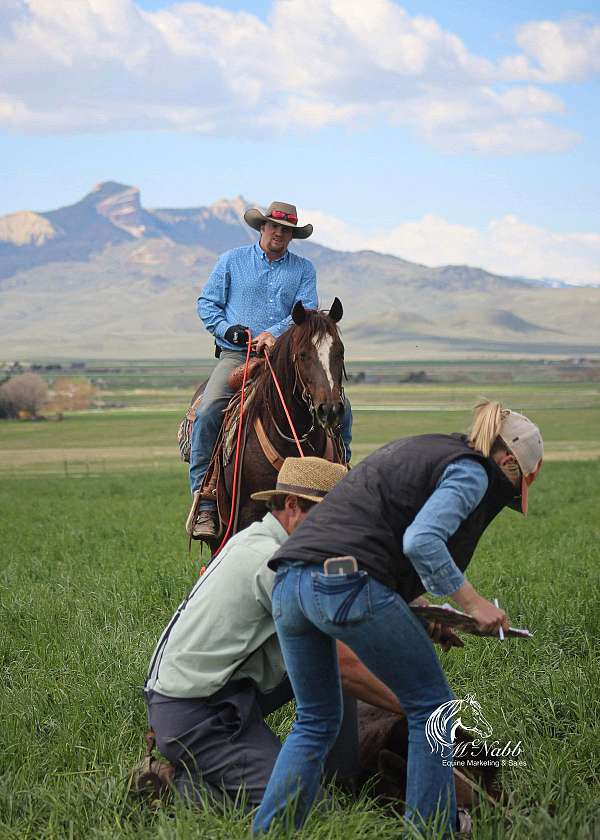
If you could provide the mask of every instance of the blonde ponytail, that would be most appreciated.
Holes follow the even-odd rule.
[[[499,435],[503,420],[510,414],[509,410],[503,408],[500,403],[492,400],[483,399],[475,405],[473,412],[473,421],[468,433],[468,440],[470,445],[481,452],[484,456],[489,456],[495,442]]]

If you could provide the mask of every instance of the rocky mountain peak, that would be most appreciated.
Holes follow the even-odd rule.
[[[52,355],[110,354],[194,356],[212,351],[210,337],[201,333],[193,302],[220,252],[256,241],[256,232],[243,222],[243,210],[256,204],[240,196],[197,207],[144,209],[137,187],[105,180],[76,203],[43,213],[21,212],[0,218],[0,349],[5,346],[7,355],[41,353]],[[465,266],[428,267],[371,251],[338,252],[310,242],[301,244],[302,253],[314,262],[318,274],[320,299],[325,302],[337,295],[344,301],[347,345],[354,358],[389,358],[439,352],[469,356],[476,353],[545,354],[598,354],[599,289],[553,289],[518,278],[507,278]],[[522,312],[536,313],[531,322],[523,319]],[[24,318],[24,299],[30,316]]]
[[[0,217],[0,242],[5,242],[19,247],[27,245],[40,246],[57,236],[58,232],[52,224],[43,216],[37,213],[29,211],[24,211]]]
[[[139,188],[113,181],[105,181],[97,183],[91,190],[82,200],[88,202],[96,203],[112,196],[133,191],[137,192],[139,197]]]
[[[231,199],[220,199],[210,205],[207,209],[218,218],[225,219],[233,215],[237,217],[242,217],[245,210],[250,206],[250,202],[241,196]]]
[[[97,184],[91,192],[83,200],[94,203],[97,212],[118,227],[135,237],[142,237],[146,231],[146,222],[140,199],[140,191],[137,187],[120,184],[110,181]]]

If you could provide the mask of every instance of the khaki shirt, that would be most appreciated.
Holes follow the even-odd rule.
[[[262,692],[272,690],[286,675],[271,613],[271,594],[275,575],[267,566],[267,561],[283,544],[288,537],[287,531],[270,512],[261,521],[254,523],[232,538],[191,591],[165,629],[152,658],[147,688],[169,697],[182,698],[208,697],[221,688],[231,679],[251,678]]]

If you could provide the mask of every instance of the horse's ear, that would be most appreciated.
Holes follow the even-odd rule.
[[[306,311],[302,302],[303,301],[297,301],[294,305],[291,315],[293,320],[295,324],[300,325],[305,321],[306,317]]]
[[[343,307],[341,302],[338,297],[335,297],[331,307],[329,311],[329,316],[333,321],[337,323],[342,319],[343,313]]]

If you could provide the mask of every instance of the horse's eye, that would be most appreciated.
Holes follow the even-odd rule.
[[[307,354],[303,351],[298,354],[298,356],[299,360],[303,362],[306,361]]]

